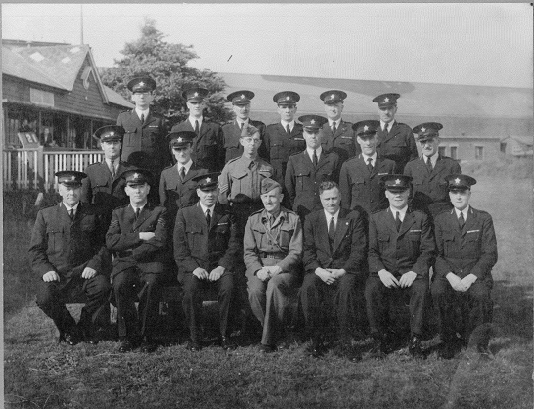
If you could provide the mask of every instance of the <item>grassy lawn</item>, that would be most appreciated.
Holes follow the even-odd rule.
[[[494,219],[499,247],[499,261],[494,270],[494,337],[489,345],[496,358],[482,362],[468,350],[460,358],[449,361],[437,360],[435,352],[422,362],[413,361],[405,350],[398,351],[379,362],[364,355],[362,362],[350,363],[331,354],[317,361],[304,354],[305,344],[295,344],[288,350],[265,356],[258,353],[254,346],[239,348],[229,354],[214,346],[206,348],[199,353],[191,353],[182,345],[160,347],[152,356],[139,353],[116,354],[117,342],[101,342],[96,347],[84,344],[68,347],[55,344],[56,331],[53,324],[34,304],[31,273],[25,255],[29,239],[25,220],[21,218],[4,218],[4,293],[6,320],[4,330],[5,408],[321,408],[532,408],[532,252],[531,181],[525,180],[479,178],[479,183],[473,187],[472,202],[474,207],[489,211]]]

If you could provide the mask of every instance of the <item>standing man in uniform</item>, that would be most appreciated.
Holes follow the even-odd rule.
[[[238,240],[235,218],[228,207],[217,203],[218,192],[217,185],[218,172],[198,176],[193,179],[198,183],[197,194],[200,199],[197,204],[180,209],[177,214],[173,237],[174,245],[174,258],[178,267],[180,280],[184,287],[183,307],[190,330],[191,341],[188,347],[191,351],[197,351],[202,348],[201,341],[202,306],[201,289],[216,286],[218,292],[220,344],[223,349],[232,349],[236,346],[230,339],[227,331],[230,314],[230,308],[234,295],[235,268],[241,249],[241,244]]]
[[[378,141],[377,150],[380,157],[393,160],[396,164],[397,172],[402,173],[406,164],[411,160],[417,158],[418,154],[417,148],[411,128],[407,124],[399,123],[395,120],[395,115],[397,111],[397,100],[401,96],[398,94],[390,93],[377,96],[373,101],[378,103],[378,111],[380,122],[380,127],[378,130]]]
[[[182,122],[172,127],[171,132],[187,131],[191,131],[195,132],[196,136],[193,140],[192,151],[192,160],[201,168],[207,169],[211,172],[220,172],[224,165],[225,154],[223,142],[223,136],[222,131],[219,125],[204,118],[203,113],[206,106],[205,100],[209,93],[208,89],[197,87],[193,87],[183,92],[182,95],[186,102],[189,113],[189,117]]]
[[[87,177],[85,173],[73,171],[57,171],[59,193],[62,198],[62,203],[39,210],[32,232],[29,251],[33,272],[40,277],[37,289],[37,304],[42,311],[53,320],[60,333],[59,341],[72,345],[82,340],[92,343],[98,342],[100,330],[109,322],[109,294],[111,289],[109,278],[110,255],[105,246],[104,239],[105,229],[98,215],[90,205],[80,202],[81,188],[81,179]],[[88,301],[82,309],[79,323],[77,325],[65,305],[70,295],[75,294],[81,290],[86,296]]]
[[[385,191],[381,177],[385,175],[395,173],[395,162],[389,159],[381,158],[378,154],[376,149],[378,141],[377,136],[377,131],[380,125],[379,121],[375,120],[367,120],[354,123],[353,128],[356,134],[357,142],[361,148],[361,154],[357,157],[352,158],[342,164],[339,179],[339,184],[341,195],[341,203],[343,207],[350,209],[363,208],[366,213],[364,216],[367,221],[370,214],[378,210],[386,208],[388,203],[384,193]]]
[[[146,170],[135,168],[125,172],[120,176],[126,180],[125,192],[130,197],[130,204],[113,210],[112,221],[106,236],[107,247],[114,253],[112,280],[113,289],[117,310],[117,318],[120,343],[119,352],[128,352],[140,345],[142,352],[154,352],[157,346],[153,339],[158,311],[158,304],[161,287],[169,257],[167,250],[168,246],[168,224],[165,207],[152,205],[146,200],[150,191],[153,176]],[[139,314],[135,307],[135,303],[139,298]]]
[[[328,330],[328,319],[337,319],[338,344],[335,352],[354,361],[358,357],[351,345],[352,337],[358,325],[362,314],[357,314],[358,296],[357,287],[364,287],[367,274],[366,264],[367,233],[362,215],[358,211],[340,208],[340,192],[335,182],[328,181],[321,183],[319,190],[323,209],[312,212],[306,218],[304,224],[304,240],[303,259],[305,274],[303,284],[300,290],[300,297],[308,333],[312,336],[311,355],[315,357],[321,356],[325,351],[324,341]]]
[[[125,182],[120,176],[122,172],[130,168],[131,166],[120,160],[120,155],[124,130],[120,125],[103,126],[95,131],[94,137],[100,140],[100,144],[104,154],[104,161],[90,165],[85,170],[87,177],[82,180],[81,202],[92,204],[101,208],[108,226],[111,219],[111,213],[114,208],[128,203],[128,198],[124,191]]]
[[[418,134],[417,139],[421,146],[422,156],[411,161],[407,164],[404,170],[404,174],[413,177],[413,205],[415,209],[423,210],[433,217],[445,210],[450,210],[452,207],[449,197],[446,179],[450,174],[461,174],[461,166],[457,161],[449,157],[443,156],[438,153],[438,148],[440,140],[439,135],[439,130],[443,128],[442,124],[434,122],[427,122],[415,127],[414,132]]]
[[[446,177],[450,199],[455,208],[441,213],[434,218],[435,234],[438,252],[435,264],[436,277],[431,286],[431,291],[439,316],[440,335],[444,343],[439,355],[447,360],[453,358],[461,340],[465,345],[476,328],[485,324],[488,328],[482,328],[476,339],[471,340],[476,346],[479,353],[486,356],[490,355],[488,348],[490,330],[489,325],[492,321],[493,305],[491,298],[491,290],[493,286],[491,271],[498,258],[497,243],[492,218],[487,212],[475,209],[469,205],[471,187],[477,181],[468,175],[454,174]],[[456,317],[454,313],[454,306],[460,306],[462,317]],[[456,335],[457,322],[462,322],[458,331],[462,334],[459,340]]]
[[[328,118],[328,124],[325,123],[323,127],[323,148],[328,151],[334,151],[339,157],[339,166],[347,160],[357,155],[360,151],[359,146],[354,143],[354,131],[350,122],[343,121],[341,117],[344,106],[344,100],[348,97],[345,92],[338,90],[332,90],[321,93],[320,98],[324,103],[325,110]]]
[[[127,162],[133,166],[149,170],[158,180],[161,170],[170,163],[166,139],[167,129],[165,120],[154,113],[150,106],[155,97],[156,81],[148,76],[140,76],[132,78],[126,85],[132,94],[131,99],[135,105],[134,109],[120,113],[117,119],[117,125],[122,126],[125,131],[121,148],[121,161]],[[154,189],[151,200],[157,201],[157,193]]]
[[[245,229],[244,246],[244,253],[249,301],[254,314],[263,327],[263,331],[260,348],[262,352],[270,353],[276,351],[276,343],[283,326],[288,320],[289,295],[298,288],[300,280],[300,266],[302,254],[302,230],[300,220],[297,214],[281,206],[283,198],[281,185],[273,179],[268,178],[261,180],[261,198],[265,209],[253,213],[249,218]]]
[[[258,153],[260,157],[267,159],[268,155],[266,146],[264,142],[264,138],[266,127],[263,122],[249,119],[251,102],[255,95],[253,92],[244,90],[231,93],[227,96],[227,100],[232,103],[232,108],[235,114],[235,119],[222,126],[225,152],[225,164],[232,159],[242,156],[243,151],[243,147],[240,142],[243,127],[250,124],[259,130],[260,134],[261,143],[258,149]]]
[[[299,117],[299,121],[303,124],[303,134],[306,144],[306,149],[302,152],[290,156],[287,167],[285,178],[285,187],[289,197],[289,201],[293,210],[300,216],[302,223],[306,215],[312,211],[322,208],[319,192],[319,187],[323,181],[338,181],[339,157],[335,152],[331,152],[324,150],[321,144],[323,137],[323,125],[327,122],[326,118],[316,115],[308,115]]]
[[[159,191],[160,205],[166,208],[172,226],[178,209],[192,205],[198,202],[197,189],[197,184],[193,178],[207,173],[207,169],[201,168],[191,160],[193,139],[197,136],[193,131],[181,131],[179,132],[171,132],[167,137],[171,151],[176,161],[176,164],[164,169],[161,174],[159,186]]]
[[[278,92],[273,98],[273,102],[277,103],[279,113],[281,117],[281,121],[267,126],[265,136],[265,145],[267,149],[269,157],[267,159],[274,169],[273,178],[283,186],[289,156],[296,153],[301,152],[306,148],[306,144],[302,135],[302,125],[295,122],[294,118],[297,110],[296,103],[300,100],[300,96],[296,93],[291,91]]]
[[[389,342],[400,337],[391,333],[393,324],[388,317],[388,303],[398,304],[405,303],[404,298],[409,298],[410,322],[410,334],[409,351],[416,358],[423,357],[421,346],[421,339],[425,306],[425,297],[429,287],[429,268],[433,261],[435,250],[435,246],[431,223],[427,215],[423,212],[409,209],[408,202],[410,191],[411,177],[397,174],[382,177],[385,184],[387,198],[389,202],[389,207],[372,214],[370,219],[368,260],[370,274],[366,284],[366,293],[367,309],[372,336],[375,340],[373,352],[380,356],[387,352]],[[388,335],[396,337],[388,339]]]

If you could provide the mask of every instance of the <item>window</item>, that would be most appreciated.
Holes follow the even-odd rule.
[[[30,87],[30,100],[31,102],[36,104],[50,106],[54,106],[54,94],[50,92],[48,92],[41,90],[35,89]]]
[[[438,149],[438,154],[441,156],[446,156],[446,146],[439,146]]]
[[[503,142],[501,142],[500,145],[500,150],[502,153],[506,153],[506,151],[507,143]]]
[[[450,157],[453,159],[457,160],[458,158],[458,147],[456,146],[451,146],[450,149]]]
[[[475,160],[483,160],[483,147],[481,146],[475,146]]]

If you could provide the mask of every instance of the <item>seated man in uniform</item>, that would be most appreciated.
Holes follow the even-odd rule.
[[[201,289],[214,286],[218,289],[220,344],[224,349],[232,349],[236,346],[229,338],[227,332],[230,308],[234,295],[235,268],[241,248],[241,244],[237,237],[237,229],[234,215],[230,211],[229,207],[217,203],[218,191],[217,187],[219,172],[197,176],[193,180],[198,183],[197,194],[200,199],[197,204],[180,209],[177,214],[173,237],[174,245],[174,258],[179,270],[179,276],[184,288],[183,307],[190,330],[191,340],[188,347],[191,351],[197,351],[201,349],[201,308],[202,304]]]
[[[283,325],[287,320],[286,316],[288,311],[289,301],[288,295],[298,287],[300,279],[300,265],[302,253],[302,231],[299,217],[291,211],[281,206],[283,198],[281,185],[273,179],[268,178],[261,181],[261,199],[264,205],[264,209],[253,213],[248,219],[245,230],[244,243],[244,259],[246,267],[247,286],[251,308],[254,314],[263,326],[263,331],[260,348],[264,352],[274,352],[276,348],[276,342]]]
[[[448,184],[449,194],[454,209],[441,213],[435,217],[435,235],[438,252],[435,264],[436,276],[431,286],[434,303],[437,307],[439,316],[440,333],[443,343],[440,356],[446,359],[452,359],[462,342],[466,344],[474,330],[481,325],[479,333],[470,340],[481,354],[488,356],[489,333],[493,307],[491,296],[493,282],[491,271],[498,259],[497,244],[492,218],[487,212],[475,209],[469,205],[471,187],[477,181],[468,175],[454,174],[445,178]],[[453,312],[454,306],[460,306],[462,315],[461,319],[460,338],[456,336],[457,321]]]
[[[312,343],[309,353],[316,358],[325,352],[324,340],[328,326],[325,318],[333,318],[329,313],[332,309],[336,317],[339,340],[336,353],[351,360],[359,358],[351,344],[353,334],[358,324],[357,313],[357,286],[363,287],[365,283],[366,269],[367,233],[362,215],[358,211],[340,208],[340,193],[336,182],[327,181],[320,185],[319,190],[323,209],[311,213],[306,217],[304,225],[304,242],[303,261],[306,274],[300,292],[300,298],[308,332],[312,337]]]
[[[157,346],[152,338],[158,312],[158,303],[167,260],[168,224],[165,207],[152,205],[147,200],[153,177],[149,171],[136,168],[125,172],[120,176],[126,180],[125,193],[130,197],[130,204],[114,209],[112,213],[112,221],[106,236],[107,247],[114,253],[112,282],[116,305],[119,336],[121,342],[118,352],[129,352],[141,344],[142,352],[154,352]],[[134,304],[139,297],[139,318]]]
[[[59,193],[62,198],[62,203],[39,210],[32,232],[29,251],[33,271],[41,277],[37,290],[37,304],[55,323],[60,333],[59,341],[72,345],[82,340],[96,344],[101,329],[109,320],[109,294],[111,288],[109,278],[110,255],[105,246],[104,239],[104,227],[100,218],[90,205],[80,203],[81,189],[81,179],[87,177],[85,173],[73,171],[57,171]],[[80,320],[77,325],[65,305],[70,296],[81,290],[87,295],[87,303],[82,309]]]
[[[370,274],[366,284],[366,293],[367,309],[371,331],[375,340],[373,351],[380,358],[388,349],[388,343],[393,339],[387,339],[387,335],[391,335],[392,323],[388,318],[388,304],[392,303],[399,304],[409,297],[410,323],[410,336],[409,351],[416,358],[422,358],[421,340],[425,299],[429,283],[429,268],[434,259],[435,245],[430,220],[424,212],[410,209],[407,204],[410,193],[411,177],[397,174],[383,176],[389,207],[371,215],[369,229],[369,247],[368,260]]]

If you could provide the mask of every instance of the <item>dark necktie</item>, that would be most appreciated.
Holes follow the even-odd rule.
[[[291,131],[290,130],[289,124],[287,124],[286,129],[287,134],[290,135]]]
[[[197,135],[198,137],[199,133],[199,121],[197,120],[195,120],[195,129],[194,131]]]
[[[383,131],[387,134],[388,132],[388,124],[385,124],[384,127]]]
[[[69,216],[71,220],[74,220],[75,214],[74,215],[74,210],[72,207],[69,211]]]
[[[367,166],[370,173],[372,173],[374,169],[373,165],[372,164],[372,158],[368,158],[367,161],[368,162]]]
[[[140,208],[136,208],[135,215],[135,216],[136,221],[139,217],[140,212]]]
[[[431,173],[433,169],[431,159],[428,157],[427,156],[426,164],[428,171]]]
[[[464,218],[463,212],[461,212],[458,220],[459,220],[460,229],[463,229],[465,223],[465,219]]]
[[[336,132],[336,124],[334,121],[333,123],[332,130],[334,136]]]
[[[335,230],[334,217],[332,216],[329,224],[328,233],[329,238],[331,243],[334,241],[335,234]]]
[[[184,181],[185,177],[185,167],[181,167],[180,172],[180,177],[182,182]]]
[[[115,178],[115,167],[113,161],[110,161],[110,169],[112,177],[113,178]]]
[[[317,166],[318,162],[318,159],[316,150],[314,148],[313,158],[313,162],[314,166]]]
[[[206,212],[206,221],[209,228],[211,221],[210,209],[208,208]]]
[[[400,218],[400,213],[398,210],[396,213],[396,218],[395,223],[396,221],[396,226],[397,232],[399,232],[402,222]]]
[[[142,124],[144,124],[145,118],[144,113],[142,113],[141,116],[140,121],[141,119]]]
[[[242,132],[244,124],[242,121],[240,124],[240,129]]]

